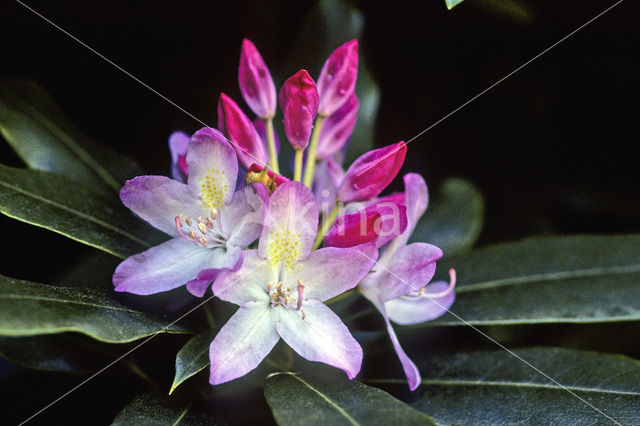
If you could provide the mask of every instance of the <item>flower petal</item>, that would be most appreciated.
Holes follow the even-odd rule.
[[[347,248],[328,247],[313,251],[306,260],[299,263],[297,270],[292,273],[283,275],[283,283],[296,284],[299,279],[304,284],[304,297],[324,301],[336,296],[356,286],[371,270],[378,255],[378,251],[373,243],[368,243],[363,245]]]
[[[174,238],[146,251],[132,256],[123,261],[116,269],[113,276],[115,291],[132,293],[140,295],[146,295],[170,290],[180,286],[197,277],[199,271],[209,268],[224,267],[231,259],[233,267],[237,259],[232,259],[224,249],[207,249],[193,244],[180,238]]]
[[[361,285],[368,292],[375,292],[381,301],[385,302],[421,289],[428,284],[435,272],[437,260],[442,256],[442,252],[438,247],[424,243],[414,243],[397,250],[392,258],[387,263],[381,261],[373,268],[377,271],[366,278]]]
[[[186,177],[188,172],[186,164],[186,155],[190,138],[189,135],[182,131],[174,131],[169,138],[169,144],[172,160],[172,178],[180,182],[186,182]]]
[[[203,209],[197,199],[189,192],[187,185],[163,176],[139,176],[126,182],[120,192],[120,198],[125,206],[156,228],[170,235],[175,236],[179,235],[176,228],[175,217],[181,214],[195,218],[201,215],[208,215],[207,211]]]
[[[428,285],[425,289],[424,296],[417,296],[411,295],[387,301],[385,305],[391,320],[396,323],[404,325],[415,324],[435,319],[444,314],[452,305],[455,299],[455,295],[454,291],[446,292],[450,285],[442,280]],[[429,297],[429,294],[435,294],[437,293],[447,293],[439,297]]]
[[[356,123],[359,104],[358,97],[353,93],[347,101],[335,112],[328,117],[323,123],[319,137],[316,158],[323,160],[332,156],[344,147],[352,133]]]
[[[219,131],[211,128],[202,128],[193,135],[190,141],[187,156],[187,167],[189,172],[188,183],[189,189],[194,196],[200,197],[207,211],[213,208],[221,209],[225,203],[232,198],[235,188],[238,171],[238,165],[235,152]]]
[[[318,89],[320,97],[319,114],[326,117],[331,115],[343,105],[354,91],[357,76],[358,62],[358,42],[354,39],[343,44],[334,50],[324,64],[318,79]]]
[[[318,209],[315,198],[307,186],[299,182],[291,181],[280,185],[273,193],[270,198],[258,249],[261,257],[268,260],[272,269],[278,270],[292,271],[297,261],[303,260],[309,255],[317,232],[318,220]]]
[[[267,188],[261,184],[256,184],[242,188],[235,193],[230,203],[222,209],[218,220],[223,232],[228,234],[227,245],[243,248],[249,245],[259,237],[262,230],[262,225],[269,195]]]
[[[222,328],[210,345],[210,384],[215,385],[223,383],[245,375],[257,367],[273,348],[280,338],[274,326],[274,312],[268,303],[249,301],[241,307],[237,311]]]
[[[227,137],[233,148],[237,154],[238,159],[245,169],[255,162],[264,166],[266,161],[266,148],[253,124],[236,103],[229,97],[225,94],[221,93],[218,104],[218,127]]]
[[[274,84],[268,68],[254,44],[249,39],[244,39],[242,44],[238,76],[240,90],[245,101],[256,115],[264,119],[273,117],[276,107],[276,93]]]
[[[268,262],[262,259],[258,255],[257,250],[244,250],[241,255],[242,261],[241,267],[233,271],[225,271],[219,275],[213,284],[213,293],[222,300],[240,305],[243,305],[249,301],[254,300],[263,300],[266,304],[269,299],[266,287],[268,283],[277,281],[277,271],[272,271],[268,266]]]
[[[404,175],[405,195],[405,201],[404,202],[407,209],[407,221],[408,221],[406,229],[399,238],[402,242],[402,245],[406,244],[417,223],[427,208],[429,199],[427,186],[423,178],[419,174],[409,173]]]
[[[306,360],[322,362],[341,369],[345,371],[349,379],[353,379],[360,370],[363,355],[361,347],[338,316],[330,309],[317,300],[309,299],[302,304],[305,312],[305,319],[302,318],[302,313],[281,307],[277,308],[281,310],[279,320],[276,325],[276,330],[286,343]]]

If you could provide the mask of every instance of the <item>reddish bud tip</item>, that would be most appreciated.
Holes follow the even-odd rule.
[[[230,141],[237,154],[239,161],[245,168],[249,168],[253,163],[266,164],[266,151],[261,139],[253,124],[232,99],[225,94],[221,93],[218,104],[218,127]]]
[[[320,99],[318,114],[324,117],[328,117],[340,108],[348,99],[354,91],[357,77],[358,61],[358,41],[354,39],[338,47],[329,57],[324,64],[318,82],[318,88]]]
[[[269,71],[263,59],[254,44],[249,39],[244,39],[242,44],[238,74],[239,87],[244,100],[255,114],[262,119],[269,119],[274,116],[276,107],[276,93],[275,86]]]
[[[284,116],[284,123],[285,133],[292,146],[296,149],[304,149],[308,144],[315,116],[318,108],[319,98],[318,92],[315,83],[306,70],[301,70],[285,81],[285,82],[279,93],[279,103]]]

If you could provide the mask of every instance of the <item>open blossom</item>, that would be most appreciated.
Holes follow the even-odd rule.
[[[420,373],[415,365],[402,349],[390,321],[402,324],[414,324],[437,318],[446,312],[453,303],[455,296],[453,289],[455,285],[455,273],[451,270],[451,283],[437,282],[427,285],[431,280],[436,270],[436,262],[442,255],[442,251],[437,247],[421,242],[406,244],[417,222],[427,208],[428,200],[427,187],[422,177],[416,174],[408,174],[404,176],[405,188],[405,202],[407,218],[407,226],[404,232],[382,249],[382,253],[373,273],[367,276],[359,285],[360,292],[372,302],[382,315],[387,325],[387,329],[408,380],[410,389],[414,390],[420,383]]]
[[[144,295],[166,291],[188,283],[187,288],[196,295],[202,295],[211,279],[216,274],[212,270],[237,267],[243,249],[257,239],[260,234],[265,202],[268,196],[267,188],[260,184],[251,185],[235,192],[238,165],[235,152],[219,131],[209,128],[203,128],[194,134],[189,142],[186,157],[186,165],[188,172],[187,184],[161,176],[140,176],[126,182],[120,193],[123,204],[156,228],[172,236],[173,238],[142,253],[129,257],[118,266],[113,276],[114,290]]]
[[[377,257],[377,249],[371,243],[349,248],[327,248],[311,251],[318,225],[318,206],[310,190],[300,182],[282,183],[271,196],[258,248],[243,252],[242,265],[238,270],[224,272],[214,281],[213,292],[221,299],[241,306],[222,328],[210,345],[210,384],[220,384],[242,376],[254,369],[268,354],[281,338],[301,356],[311,361],[319,361],[344,370],[350,379],[359,372],[362,359],[362,349],[336,314],[327,307],[322,302],[353,288],[371,269]]]

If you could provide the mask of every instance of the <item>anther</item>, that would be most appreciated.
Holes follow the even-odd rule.
[[[186,216],[185,221],[188,226],[192,226],[192,221],[190,217],[191,216]],[[180,216],[182,216],[181,214]]]
[[[199,222],[197,223],[204,223],[204,219],[203,216],[199,216],[197,221]]]
[[[198,228],[202,234],[207,234],[207,228],[205,224],[203,223],[198,223]]]
[[[211,217],[214,221],[217,218],[218,214],[218,212],[216,208],[214,206],[212,209],[211,207],[210,214]]]
[[[206,221],[206,226],[211,229],[213,229],[214,226],[212,221],[211,218],[207,218]]]
[[[197,240],[197,236],[194,230],[190,230],[189,233],[190,238],[191,236],[191,240]]]
[[[267,289],[270,291],[271,291],[274,285],[273,282],[269,282],[267,285]]]
[[[207,242],[206,238],[202,237],[201,236],[200,240],[199,240],[202,245],[205,246],[207,245]]]

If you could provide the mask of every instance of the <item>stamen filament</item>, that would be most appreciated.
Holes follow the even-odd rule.
[[[425,296],[423,297],[432,298],[438,298],[443,297],[449,294],[454,290],[456,282],[456,272],[453,268],[449,270],[450,279],[450,283],[447,289],[443,291],[437,293],[433,293],[429,294],[423,291],[427,288],[426,287],[421,290],[421,293]]]

